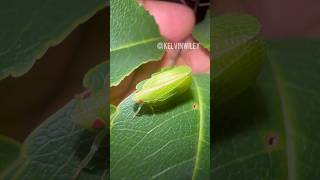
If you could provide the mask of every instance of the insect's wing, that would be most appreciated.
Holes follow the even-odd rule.
[[[159,95],[157,97],[157,101],[166,101],[168,99],[172,98],[172,97],[183,93],[189,89],[191,85],[192,81],[192,77],[191,75],[189,76],[185,76],[184,78],[180,79],[173,83],[169,86],[167,86],[162,90],[166,93],[159,93]]]
[[[163,67],[160,72],[164,72],[172,69],[175,67],[168,66],[167,67]]]
[[[173,97],[183,93],[187,91],[190,87],[192,82],[192,76],[190,75],[179,78],[178,78],[175,80],[169,81],[171,82],[166,85],[161,87],[162,88],[154,89],[152,101],[151,98],[149,98],[148,103],[158,105],[156,104],[160,105],[162,104]]]
[[[141,89],[143,85],[143,88],[151,88],[157,86],[159,86],[173,79],[178,78],[187,74],[191,74],[192,72],[191,68],[187,66],[178,66],[176,67],[166,67],[162,68],[159,72],[152,74],[151,78],[148,79],[138,84],[140,89]]]
[[[140,82],[136,85],[136,90],[138,90],[138,91],[142,89],[143,86],[148,79],[144,80]]]
[[[190,87],[192,79],[192,72],[190,68],[185,66],[181,66],[173,68],[166,68],[160,73],[156,73],[150,78],[138,84],[137,88],[138,90],[133,97],[135,102],[142,101],[151,104],[157,104],[166,100],[177,94],[180,94],[186,91]]]
[[[161,70],[161,72],[156,73],[152,75],[152,77],[147,80],[143,86],[143,89],[158,87],[162,87],[164,85],[162,84],[166,84],[169,82],[173,82],[174,85],[175,83],[175,82],[184,77],[187,76],[191,75],[192,71],[191,68],[190,68],[186,66],[179,66],[177,67],[166,67]]]
[[[166,67],[160,68],[162,69],[158,72],[152,74],[151,77],[151,78],[156,76],[166,71],[173,69],[175,67],[168,67],[170,66]]]

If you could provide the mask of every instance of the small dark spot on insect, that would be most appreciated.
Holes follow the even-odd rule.
[[[101,119],[97,119],[93,122],[92,127],[94,129],[100,129],[105,127],[105,124],[103,120]]]
[[[193,102],[192,107],[193,110],[197,110],[199,107],[200,106],[196,103],[194,103]]]
[[[90,97],[91,93],[91,91],[89,90],[85,90],[84,92],[79,94],[75,95],[75,98],[79,100],[83,100],[89,97]]]
[[[278,147],[280,138],[279,139],[279,135],[275,133],[268,133],[264,138],[264,143],[265,145],[268,150],[272,150]]]

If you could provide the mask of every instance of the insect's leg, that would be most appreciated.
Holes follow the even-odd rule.
[[[99,132],[95,138],[93,143],[88,154],[86,156],[80,163],[77,169],[76,170],[75,174],[73,175],[71,179],[73,180],[77,179],[77,178],[81,172],[83,168],[85,168],[91,160],[99,148],[101,142],[106,135],[107,133],[107,131],[103,129],[101,132]]]
[[[153,117],[155,116],[155,112],[153,107],[151,105],[149,106],[152,111]]]
[[[132,119],[132,120],[137,116],[141,109],[143,105],[143,103],[139,104],[139,105],[136,112],[135,113]]]

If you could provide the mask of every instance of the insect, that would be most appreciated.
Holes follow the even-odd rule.
[[[178,66],[174,67],[167,67],[163,68],[160,72],[153,74],[150,78],[145,80],[141,82],[136,86],[136,90],[133,96],[133,100],[138,104],[140,104],[134,117],[139,113],[143,104],[147,104],[151,107],[158,106],[164,104],[165,102],[173,97],[180,95],[187,91],[190,87],[192,83],[192,71],[190,67],[186,66]]]
[[[109,106],[107,102],[108,99],[107,94],[108,96],[107,88],[103,88],[103,89],[95,93],[88,94],[87,91],[83,97],[76,97],[76,104],[71,115],[71,117],[72,121],[81,126],[87,129],[93,130],[94,131],[102,128],[108,125],[108,106]]]

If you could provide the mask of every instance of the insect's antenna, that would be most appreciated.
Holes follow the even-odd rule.
[[[99,148],[101,142],[107,133],[107,131],[103,129],[101,132],[99,132],[95,138],[93,143],[89,152],[86,156],[80,163],[75,173],[72,177],[71,180],[76,180],[81,172],[83,168],[85,168],[91,160]]]
[[[139,104],[139,105],[136,112],[135,113],[132,119],[132,120],[137,116],[141,109],[143,105],[143,103]]]

